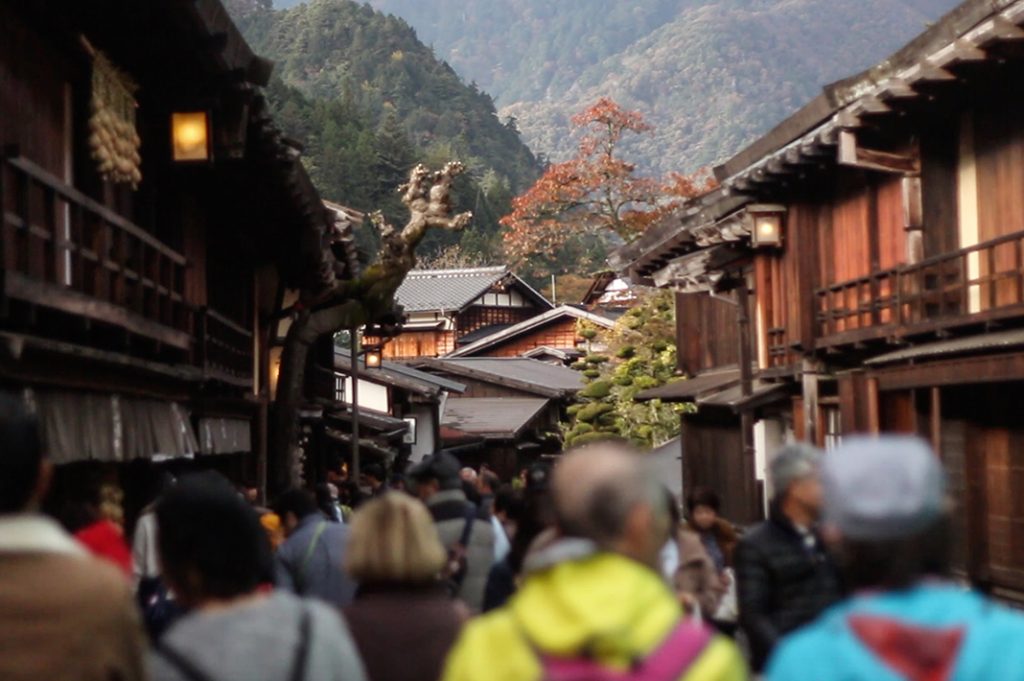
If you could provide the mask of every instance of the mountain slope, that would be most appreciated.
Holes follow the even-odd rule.
[[[499,121],[492,98],[474,86],[465,84],[453,70],[417,39],[415,31],[405,22],[349,0],[318,0],[283,11],[271,11],[268,0],[230,0],[228,7],[253,49],[275,61],[274,79],[268,91],[274,114],[287,134],[305,143],[305,161],[316,184],[325,197],[364,211],[380,209],[396,225],[408,217],[395,191],[415,162],[422,161],[437,167],[454,158],[463,161],[471,171],[457,181],[453,195],[457,210],[472,210],[476,217],[471,227],[460,235],[434,232],[421,249],[425,256],[457,241],[469,256],[491,261],[500,257],[499,218],[509,211],[511,197],[532,184],[539,172],[539,164],[514,127]],[[375,250],[375,234],[362,232],[360,242],[364,250]]]
[[[417,0],[369,0],[374,7],[402,16],[462,74],[496,96],[503,115],[513,116],[533,150],[561,158],[573,148],[567,134],[569,116],[601,96],[611,96],[625,107],[641,109],[658,128],[656,134],[633,147],[649,170],[688,170],[726,158],[818,93],[822,85],[858,71],[882,59],[956,4],[957,0],[646,0],[605,0],[597,12],[592,0]]]

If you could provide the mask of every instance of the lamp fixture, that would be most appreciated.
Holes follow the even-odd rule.
[[[203,162],[210,161],[212,157],[210,145],[210,117],[206,111],[192,111],[190,112],[175,112],[171,114],[172,159],[176,162]]]
[[[780,248],[783,244],[783,219],[786,212],[786,206],[765,204],[756,204],[748,207],[747,212],[750,222],[751,245],[755,248]]]
[[[366,368],[380,368],[382,363],[382,348],[378,345],[373,345],[369,346],[364,346],[363,354]]]

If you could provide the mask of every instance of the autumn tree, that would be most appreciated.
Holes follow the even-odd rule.
[[[639,112],[624,110],[612,100],[604,98],[572,119],[573,126],[582,134],[576,155],[567,161],[550,165],[533,187],[512,201],[512,212],[500,221],[505,228],[504,241],[507,254],[515,261],[521,262],[538,253],[551,253],[575,237],[597,234],[615,234],[627,241],[634,239],[656,220],[677,207],[684,200],[700,194],[714,186],[713,179],[703,171],[691,176],[676,174],[662,179],[640,176],[635,165],[621,157],[621,145],[627,135],[642,135],[653,130]]]

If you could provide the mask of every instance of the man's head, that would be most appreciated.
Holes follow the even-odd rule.
[[[364,467],[362,473],[362,477],[366,484],[373,490],[377,489],[386,481],[386,475],[382,466],[376,463],[371,463]]]
[[[303,519],[309,516],[320,512],[314,495],[303,489],[294,488],[281,494],[274,505],[273,510],[280,518],[286,534],[290,535],[296,530]]]
[[[428,456],[409,470],[409,477],[415,484],[417,496],[425,503],[438,492],[444,490],[460,489],[462,484],[459,463],[455,457],[446,452],[440,452]]]
[[[468,482],[472,484],[476,484],[478,476],[477,471],[471,467],[466,466],[462,468],[460,472],[460,476],[462,480]]]
[[[821,457],[821,450],[806,444],[793,444],[785,447],[777,454],[770,467],[770,475],[774,490],[775,499],[780,505],[784,513],[800,516],[800,520],[814,521],[820,516],[822,503],[822,491],[819,476]]]
[[[158,546],[163,573],[179,600],[187,607],[196,607],[211,602],[229,600],[252,593],[271,570],[272,561],[268,539],[254,510],[232,487],[228,481],[217,474],[208,472],[186,476],[157,503]]]
[[[951,543],[944,473],[936,455],[921,439],[904,436],[885,436],[874,438],[852,438],[825,458],[821,473],[825,495],[825,520],[830,534],[836,542],[852,588],[902,588],[928,575],[939,576],[948,573]]]
[[[37,419],[27,410],[22,402],[9,397],[0,396],[0,514],[18,513],[36,508],[45,496],[49,485],[52,469],[44,454]]]
[[[492,496],[496,494],[501,484],[500,479],[496,474],[489,470],[484,470],[479,476],[477,482],[477,488],[480,494],[486,496]]]
[[[621,553],[650,566],[656,565],[659,553],[669,535],[669,517],[662,490],[651,468],[638,453],[625,445],[613,443],[599,443],[569,451],[555,468],[551,480],[557,526],[563,535],[590,539],[606,550]]]

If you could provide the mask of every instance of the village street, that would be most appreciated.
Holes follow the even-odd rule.
[[[577,5],[526,0],[308,0],[0,0],[0,681],[926,681],[1024,681],[1024,425],[1024,127],[1024,0],[667,0]]]

